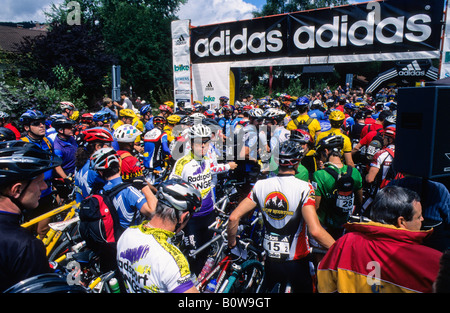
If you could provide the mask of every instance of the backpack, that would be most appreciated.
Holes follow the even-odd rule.
[[[403,178],[404,176],[402,173],[395,170],[394,165],[395,158],[394,157],[395,154],[393,150],[389,148],[385,148],[385,149],[389,154],[392,157],[393,161],[391,164],[385,177],[381,182],[379,188],[381,189],[388,185],[391,180],[395,180]],[[381,168],[378,175],[382,175],[382,170]]]
[[[369,145],[368,145],[366,150],[365,153],[368,160],[368,161],[372,161],[373,158],[376,153],[382,149],[383,145],[383,139],[381,131],[377,131],[377,133],[373,138]]]
[[[113,204],[113,197],[122,190],[132,185],[129,183],[122,183],[106,191],[102,194],[95,193],[90,195],[81,201],[79,207],[79,214],[80,222],[79,229],[81,237],[85,240],[88,246],[111,243],[115,243],[118,239],[124,230],[121,226],[117,211]],[[136,211],[133,220],[135,219],[137,213]]]
[[[354,204],[354,194],[353,190],[354,182],[352,175],[353,168],[349,166],[347,168],[347,172],[343,173],[338,173],[333,169],[329,167],[325,167],[324,170],[332,176],[335,180],[335,188],[333,192],[333,196],[335,200],[335,204],[336,212],[340,215],[348,215],[352,212]]]
[[[306,121],[304,120],[300,120],[297,118],[293,120],[294,123],[297,129],[301,129],[305,130],[309,132],[309,126],[310,124],[313,120],[313,118],[309,117]]]

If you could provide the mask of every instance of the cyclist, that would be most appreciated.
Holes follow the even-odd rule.
[[[341,128],[345,119],[344,113],[338,110],[335,110],[330,113],[329,118],[331,126],[331,129],[323,132],[318,135],[315,141],[317,146],[321,139],[326,137],[330,135],[336,135],[340,136],[344,138],[344,144],[342,150],[343,155],[345,164],[349,166],[354,167],[355,166],[353,161],[351,152],[352,150],[352,145],[349,137],[343,133]]]
[[[167,122],[166,118],[162,116],[154,116],[153,119],[154,128],[150,131],[145,134],[144,139],[144,145],[143,164],[145,168],[151,171],[162,171],[165,166],[165,160],[171,157],[171,152],[169,148],[169,144],[167,138],[167,134],[163,130],[164,126]]]
[[[176,114],[173,114],[168,117],[167,118],[167,123],[164,127],[163,129],[166,134],[167,134],[167,138],[169,145],[175,139],[172,133],[173,128],[180,122],[181,118],[182,117]]]
[[[53,128],[54,127],[57,133],[54,142],[54,148],[55,154],[62,158],[63,162],[61,166],[65,174],[69,175],[73,175],[75,171],[75,155],[78,148],[78,144],[73,136],[74,132],[73,128],[75,123],[74,121],[66,117],[56,118],[52,123]]]
[[[301,97],[296,100],[295,105],[300,115],[294,118],[287,124],[286,128],[289,130],[297,129],[302,127],[307,130],[308,130],[310,134],[313,139],[321,132],[321,128],[320,124],[318,120],[314,118],[312,118],[308,115],[309,101],[306,97]]]
[[[23,141],[0,142],[0,263],[0,293],[20,281],[36,275],[51,272],[43,243],[39,240],[28,230],[20,226],[21,218],[25,211],[33,210],[38,206],[41,192],[47,188],[44,178],[44,173],[60,165],[62,161],[48,150],[44,150],[31,143],[27,143]]]
[[[223,133],[225,139],[233,134],[232,126],[233,118],[232,119],[233,110],[231,106],[229,105],[224,105],[222,108],[223,117],[222,117],[218,120],[218,124],[222,127]]]
[[[342,149],[344,142],[342,136],[330,135],[321,139],[316,148],[319,160],[323,163],[324,167],[313,174],[314,181],[316,188],[316,207],[318,217],[325,229],[336,239],[343,235],[343,230],[342,225],[346,223],[350,214],[354,214],[354,210],[359,213],[363,198],[362,187],[362,178],[359,170],[353,169],[351,173],[351,184],[345,192],[338,189],[337,182],[332,175],[325,168],[328,168],[340,175],[349,172],[349,166],[342,163]]]
[[[228,241],[229,248],[236,246],[236,236],[240,220],[258,206],[262,212],[265,232],[263,243],[264,249],[268,252],[265,266],[268,288],[272,289],[276,283],[281,283],[283,289],[290,283],[294,292],[313,292],[313,283],[310,271],[310,264],[309,255],[311,251],[308,241],[307,231],[324,246],[329,248],[335,241],[321,226],[316,213],[314,195],[314,189],[311,184],[300,180],[294,177],[295,172],[303,153],[300,142],[286,141],[281,144],[276,160],[279,164],[279,172],[277,176],[257,181],[248,196],[240,202],[237,208],[231,213],[227,227]]]
[[[134,144],[136,139],[141,133],[137,128],[132,125],[125,124],[116,129],[114,133],[114,137],[119,145],[119,150],[117,150],[117,154],[120,156],[121,162],[121,174],[123,182],[132,182],[134,179],[143,175],[140,161],[135,157]]]
[[[140,114],[142,119],[142,123],[144,124],[145,131],[143,132],[151,131],[149,130],[153,129],[153,116],[152,109],[150,104],[145,104],[147,105],[142,106],[140,110]]]
[[[19,140],[21,136],[21,135],[18,129],[12,124],[10,120],[10,116],[8,113],[1,111],[0,112],[0,127],[4,127],[10,129],[15,135],[15,139]]]
[[[185,237],[188,242],[194,249],[199,247],[212,238],[213,232],[207,227],[215,221],[214,206],[214,196],[212,186],[213,165],[211,160],[207,156],[207,155],[212,134],[211,130],[208,126],[201,124],[191,126],[190,131],[191,145],[192,149],[189,153],[175,162],[174,166],[169,178],[173,178],[182,179],[192,184],[200,190],[202,198],[202,205],[200,209],[193,214],[191,221],[185,229]],[[207,258],[207,251],[196,256],[195,260],[191,260],[192,271],[198,276]]]
[[[22,126],[26,134],[19,140],[32,143],[44,150],[48,150],[54,153],[54,148],[52,143],[45,135],[46,130],[45,127],[45,115],[41,112],[37,110],[28,110],[20,116],[19,122]],[[51,170],[47,171],[45,174],[45,180],[48,188],[42,191],[38,207],[32,212],[28,218],[33,218],[46,212],[54,206],[54,199],[52,193],[52,180],[57,175],[64,179],[68,177],[60,165]],[[48,224],[51,220],[47,218],[38,223],[37,232],[40,238],[43,238],[49,229]],[[53,170],[56,174],[54,176]]]
[[[135,112],[131,109],[123,109],[119,111],[119,119],[112,127],[113,130],[115,130],[119,127],[125,124],[127,124],[132,125],[133,121],[136,116]]]
[[[127,291],[131,293],[151,292],[156,293],[198,293],[192,281],[188,262],[180,250],[170,242],[171,238],[185,227],[193,214],[200,208],[202,200],[199,190],[187,182],[180,180],[167,180],[160,184],[156,195],[158,202],[153,218],[149,221],[144,221],[141,225],[129,227],[119,238],[117,246],[117,262],[126,286]]]
[[[16,136],[14,132],[11,129],[3,127],[0,127],[0,141],[7,141],[16,140]]]
[[[105,182],[96,171],[90,169],[90,158],[94,152],[103,148],[111,147],[111,145],[113,138],[111,134],[107,129],[99,127],[93,127],[82,132],[84,145],[79,147],[76,154],[76,168],[74,177],[75,185],[76,202],[78,203],[91,194],[92,189],[99,190],[104,186]]]
[[[76,110],[75,106],[73,103],[66,101],[62,101],[61,103],[60,101],[60,106],[61,114],[67,117],[67,118],[71,118],[71,117],[74,113]]]
[[[122,109],[123,107],[115,101],[114,101],[110,98],[104,98],[102,102],[102,110],[101,108],[100,112],[107,112],[110,114],[111,118],[114,123],[118,121],[118,109]]]
[[[150,219],[155,211],[157,200],[148,185],[144,186],[141,191],[130,185],[116,194],[112,202],[118,214],[120,225],[123,230],[127,228],[131,225],[136,225],[140,223],[142,216]],[[93,153],[90,159],[90,168],[96,171],[106,183],[101,190],[107,191],[118,185],[123,183],[120,173],[120,157],[113,148],[102,148]],[[101,265],[102,271],[116,270],[117,266],[115,261],[116,251],[115,244],[110,244],[97,247],[90,247],[100,253]]]

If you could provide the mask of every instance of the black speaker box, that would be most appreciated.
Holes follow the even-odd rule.
[[[395,147],[395,168],[400,171],[409,174],[426,178],[434,178],[450,176],[450,86],[435,86],[431,87],[399,88],[397,100],[397,129]]]

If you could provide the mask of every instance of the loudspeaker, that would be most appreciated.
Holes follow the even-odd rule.
[[[394,167],[399,171],[409,174],[427,178],[432,178],[450,176],[450,87],[442,86],[431,87],[399,88],[397,100],[397,129],[395,147],[395,158]]]

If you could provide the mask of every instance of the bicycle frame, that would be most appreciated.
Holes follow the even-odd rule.
[[[49,217],[51,217],[70,209],[70,210],[65,217],[64,220],[65,221],[72,219],[76,213],[76,209],[79,205],[76,201],[72,201],[72,202],[57,208],[51,211],[41,215],[33,219],[28,222],[22,224],[21,226],[25,228],[29,227]],[[57,231],[50,229],[42,240],[46,248],[46,252],[47,256],[48,256],[63,233],[61,231]]]

